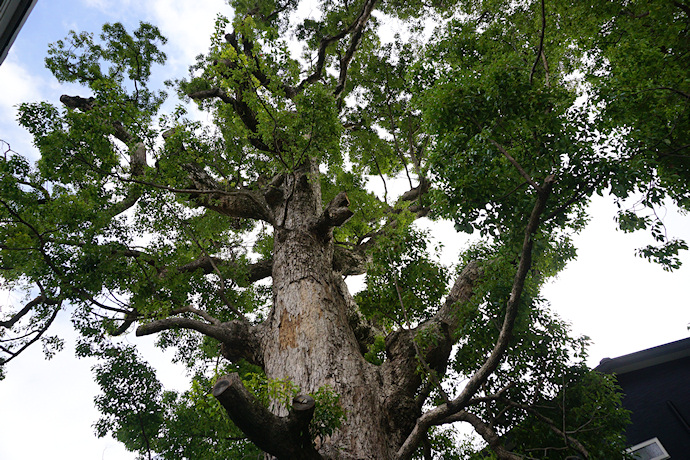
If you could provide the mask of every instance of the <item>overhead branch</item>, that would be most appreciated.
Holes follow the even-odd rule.
[[[496,369],[509,345],[518,311],[519,302],[532,261],[532,250],[534,243],[533,239],[539,226],[541,216],[544,211],[555,180],[554,176],[548,176],[537,195],[537,199],[530,216],[526,229],[519,262],[506,308],[502,327],[493,349],[489,356],[479,370],[469,379],[460,395],[448,403],[444,403],[430,410],[418,418],[414,428],[399,450],[396,457],[400,460],[409,460],[429,428],[465,408],[471,399]]]
[[[242,50],[246,57],[254,62],[254,67],[251,72],[254,77],[258,80],[262,87],[271,90],[272,85],[277,84],[278,88],[282,90],[286,97],[292,99],[297,95],[297,90],[279,79],[276,83],[275,78],[270,78],[261,68],[261,63],[258,56],[254,51],[255,43],[247,37],[243,35],[242,40]],[[235,32],[225,35],[226,40],[236,51],[240,49]]]
[[[79,96],[75,96],[61,95],[60,100],[64,105],[70,109],[75,110],[79,110],[83,112],[87,112],[93,109],[94,105],[95,97],[84,98]]]
[[[198,258],[186,264],[177,267],[173,269],[165,269],[161,272],[161,276],[165,276],[171,270],[181,273],[188,273],[198,270],[202,270],[204,274],[210,274],[214,272],[214,264],[218,267],[237,266],[237,262],[207,255],[203,255]],[[266,259],[247,265],[247,272],[246,283],[250,284],[270,276],[272,271],[272,259]],[[241,286],[245,284],[245,279],[236,279],[235,281]]]
[[[196,331],[213,338],[222,343],[224,356],[233,361],[243,358],[249,362],[263,367],[263,354],[260,338],[260,326],[254,326],[245,321],[231,321],[218,324],[214,324],[183,317],[170,317],[164,319],[156,320],[140,325],[136,331],[136,336],[144,336],[172,329],[187,329]]]
[[[547,72],[547,87],[548,85],[548,70],[546,67],[546,59],[544,53],[544,43],[546,24],[545,4],[545,0],[541,0],[541,24],[540,41],[535,61],[530,72],[529,79],[530,86],[532,83],[534,74],[539,61],[539,60],[543,58],[545,65],[545,69]]]
[[[0,366],[7,364],[18,356],[29,347],[39,340],[50,327],[56,319],[58,314],[61,310],[61,302],[58,302],[56,307],[47,319],[42,323],[38,329],[32,331],[27,335],[35,334],[32,338],[28,340],[17,350],[12,350],[6,347],[0,347],[0,349],[9,355],[9,358],[0,357]]]
[[[261,220],[269,223],[273,223],[273,217],[265,202],[261,193],[250,190],[235,190],[235,191],[216,193],[201,193],[192,198],[196,204],[230,217],[243,218]]]
[[[315,402],[311,396],[305,395],[299,395],[294,398],[289,414],[285,417],[276,416],[261,404],[244,386],[238,374],[234,373],[223,377],[215,384],[212,393],[219,401],[232,420],[257,447],[279,459],[302,460],[318,460],[322,459],[314,447],[309,432],[309,424],[314,414]]]
[[[133,179],[142,177],[147,165],[146,158],[147,150],[143,141],[134,137],[127,129],[120,120],[108,120],[113,129],[113,134],[115,138],[127,145],[129,149],[130,176]],[[120,201],[112,205],[106,212],[113,218],[134,206],[141,196],[141,190],[137,187],[130,187],[127,191],[126,196]],[[95,106],[95,97],[83,98],[79,96],[74,96],[62,95],[59,100],[68,108],[74,110],[79,110],[82,112],[88,112],[93,110]]]
[[[419,185],[407,191],[401,195],[400,200],[405,201],[413,201],[417,199],[429,191],[430,186],[430,182],[426,178],[422,176],[419,181]]]
[[[376,0],[367,0],[357,18],[350,24],[332,36],[326,37],[321,40],[317,54],[317,62],[313,72],[301,82],[297,87],[297,92],[301,92],[309,85],[319,80],[322,76],[328,47],[332,45],[353,32],[353,38],[350,44],[350,49],[354,45],[353,53],[359,43],[364,28],[373,10]],[[345,82],[347,67],[343,76],[342,60],[341,62],[341,75],[337,89],[341,87],[341,80],[343,87]],[[345,62],[348,66],[352,57],[351,55]],[[342,88],[338,91],[342,92]]]
[[[355,53],[358,48],[366,25],[373,11],[376,1],[377,0],[368,0],[365,4],[362,12],[356,21],[355,26],[352,32],[352,36],[348,48],[343,56],[340,60],[340,71],[337,85],[334,91],[334,96],[339,99],[345,87],[349,65]]]
[[[237,102],[234,98],[230,96],[223,90],[219,88],[211,88],[213,89],[201,90],[197,91],[189,94],[189,97],[195,100],[201,100],[217,98],[226,103],[234,106]]]

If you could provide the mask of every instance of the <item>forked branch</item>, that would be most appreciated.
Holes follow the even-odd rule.
[[[445,420],[463,410],[471,399],[496,369],[509,345],[518,311],[519,302],[532,261],[533,238],[537,231],[541,216],[544,211],[555,180],[554,176],[548,176],[539,190],[525,233],[519,265],[513,281],[513,286],[506,307],[503,324],[494,348],[489,356],[479,370],[469,379],[460,395],[450,402],[438,406],[419,417],[412,431],[397,453],[396,460],[407,460],[411,458],[415,450],[431,426],[441,424]]]
[[[354,33],[348,51],[350,57],[345,56],[341,62],[341,70],[338,85],[335,94],[337,97],[342,92],[347,72],[347,67],[360,41],[362,32],[370,17],[377,0],[367,0],[357,18],[350,24],[346,27],[342,29],[336,34],[322,39],[319,45],[317,61],[314,72],[304,79],[297,87],[297,92],[302,92],[306,86],[319,80],[322,76],[326,58],[326,54],[328,47],[337,42],[351,33]]]

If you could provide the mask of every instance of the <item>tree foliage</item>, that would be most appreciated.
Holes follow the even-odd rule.
[[[453,433],[443,426],[457,421],[471,425],[498,458],[612,458],[623,450],[625,418],[614,381],[584,369],[587,339],[573,336],[540,295],[541,286],[576,256],[570,237],[586,225],[589,198],[610,193],[619,205],[618,224],[623,231],[649,230],[657,243],[638,252],[669,270],[679,267],[678,253],[688,244],[669,237],[655,210],[670,199],[685,210],[690,202],[688,34],[690,11],[686,3],[465,0],[455,3],[364,0],[320,3],[312,16],[301,17],[297,0],[236,1],[232,17],[218,16],[209,52],[200,56],[187,77],[166,84],[181,98],[176,107],[162,105],[168,96],[150,81],[152,66],[165,63],[164,38],[155,26],[143,23],[131,34],[120,24],[105,24],[100,35],[74,32],[49,48],[46,64],[60,82],[81,84],[84,96],[61,96],[61,107],[45,101],[21,105],[18,120],[33,136],[41,157],[35,165],[10,150],[0,158],[0,264],[3,286],[26,294],[27,301],[0,322],[1,366],[40,340],[49,351],[60,347],[60,338],[45,335],[58,314],[68,310],[81,337],[78,352],[103,359],[93,370],[104,393],[95,401],[104,416],[95,424],[98,435],[110,433],[144,458],[253,458],[261,448],[280,458],[341,458],[350,439],[376,438],[357,426],[356,400],[344,383],[347,372],[298,386],[287,375],[271,375],[270,330],[278,331],[280,348],[299,348],[298,328],[321,320],[281,311],[315,304],[334,305],[358,351],[356,361],[378,384],[388,458],[461,458]],[[172,348],[194,376],[192,388],[183,394],[164,392],[150,365],[116,338],[137,322],[137,335],[159,334],[159,346]],[[454,267],[442,267],[415,222],[422,218],[453,221],[456,231],[479,237]],[[296,303],[283,279],[302,274],[293,283],[317,282],[327,290]],[[353,299],[343,286],[342,277],[366,273],[365,287]],[[227,398],[248,406],[259,421],[233,413]],[[209,123],[195,120],[188,108],[192,102],[208,114]],[[395,22],[402,32],[390,37],[387,27]],[[312,364],[294,374],[319,374]],[[285,258],[291,243],[303,249]],[[323,256],[328,268],[311,262]],[[438,24],[429,35],[430,19]]]

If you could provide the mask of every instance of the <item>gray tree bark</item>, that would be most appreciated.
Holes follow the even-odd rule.
[[[273,210],[276,216],[274,240],[273,279],[273,293],[274,307],[266,321],[263,339],[263,359],[267,378],[288,378],[305,393],[312,393],[327,384],[340,396],[340,402],[347,415],[343,425],[330,439],[322,440],[318,448],[321,455],[329,459],[384,459],[390,457],[384,418],[381,409],[377,368],[364,360],[358,343],[348,321],[348,292],[341,275],[332,269],[334,251],[331,226],[323,225],[325,212],[321,200],[321,193],[316,166],[310,163],[285,179],[283,186],[285,199]]]

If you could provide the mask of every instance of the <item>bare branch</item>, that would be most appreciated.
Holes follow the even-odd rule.
[[[515,454],[509,451],[504,447],[498,434],[488,425],[475,415],[463,410],[455,414],[440,421],[438,424],[443,424],[457,422],[467,422],[471,424],[477,433],[481,435],[482,437],[496,454],[500,460],[523,460],[523,457]]]
[[[188,329],[196,331],[220,341],[223,345],[223,354],[232,361],[243,358],[252,363],[263,367],[263,359],[262,348],[259,337],[260,326],[253,326],[246,322],[237,320],[218,324],[212,324],[188,318],[172,317],[164,319],[156,320],[138,327],[136,331],[136,336],[143,336],[173,329]]]
[[[0,321],[0,327],[10,328],[32,310],[36,306],[41,304],[50,305],[55,305],[61,302],[56,299],[49,299],[43,295],[39,295],[26,304],[20,311],[16,313],[8,320],[4,321]]]

